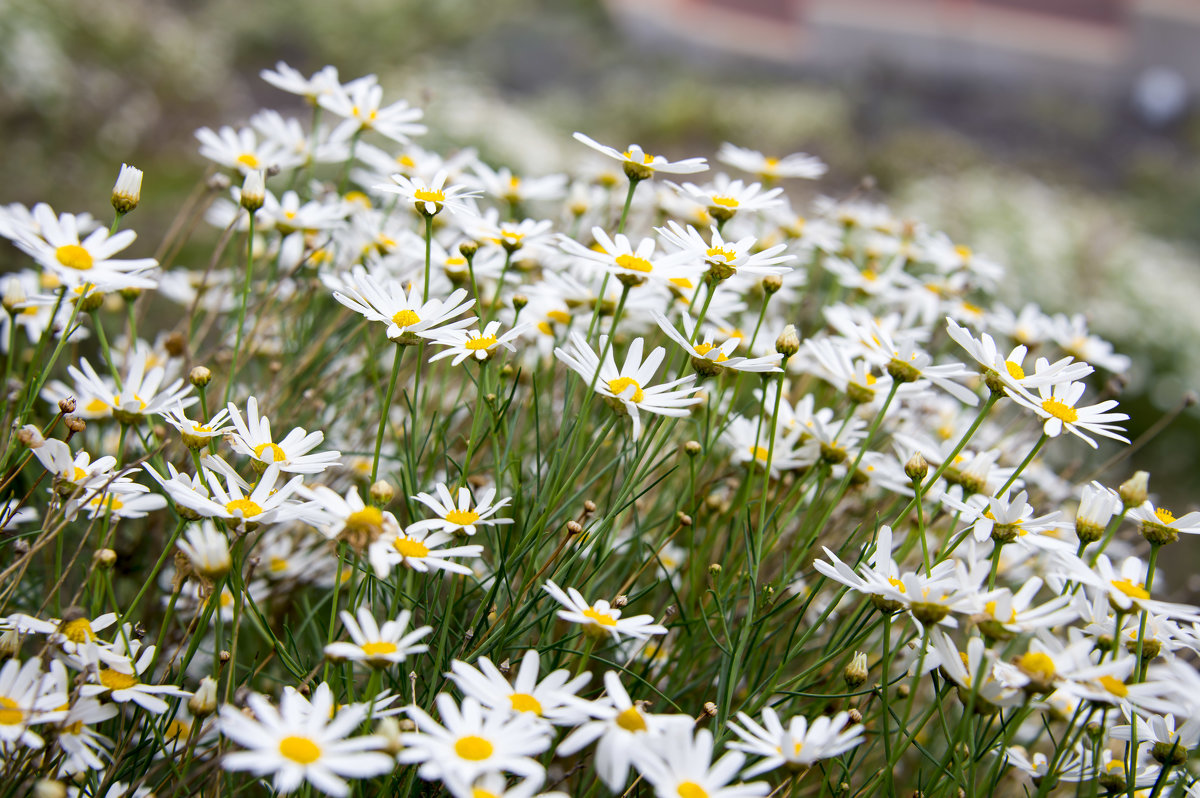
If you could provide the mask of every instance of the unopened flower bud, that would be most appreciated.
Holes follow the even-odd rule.
[[[718,576],[723,570],[721,564],[713,562],[715,563],[711,563],[708,569],[709,574],[714,577]]]
[[[628,603],[628,596],[623,594],[617,596],[611,604],[612,608],[617,609],[624,608]]]
[[[106,295],[102,292],[97,290],[90,290],[82,289],[86,292],[76,296],[74,300],[75,304],[81,312],[91,312],[99,309],[104,303]]]
[[[123,163],[111,194],[111,203],[117,213],[123,215],[135,209],[139,203],[143,174],[142,170]]]
[[[110,548],[103,548],[96,551],[93,556],[93,561],[96,567],[104,569],[111,569],[115,564],[117,560],[117,555],[115,551]]]
[[[206,182],[206,186],[210,191],[219,192],[223,192],[230,188],[231,184],[230,178],[226,175],[222,173],[214,173],[207,178]]]
[[[142,295],[142,289],[137,287],[130,286],[119,289],[117,294],[127,303],[131,303],[137,300]]]
[[[465,240],[459,244],[458,250],[464,257],[469,259],[475,255],[479,247],[479,242],[472,240]]]
[[[518,312],[528,305],[529,299],[525,294],[515,294],[510,298],[514,309]]]
[[[386,480],[378,480],[370,486],[369,493],[372,500],[376,505],[381,506],[389,504],[393,499],[395,495],[395,489],[393,485]]]
[[[685,527],[691,527],[693,520],[691,516],[681,511],[677,511],[677,520],[680,526]]]
[[[702,453],[702,446],[698,441],[690,440],[684,444],[684,450],[689,457],[695,457]]]
[[[46,442],[37,427],[31,424],[26,424],[19,429],[17,433],[17,438],[19,443],[29,449],[36,449],[41,447]]]
[[[789,324],[784,329],[776,341],[776,351],[781,354],[786,358],[790,357],[796,354],[800,347],[800,340],[795,325]]]
[[[77,407],[77,400],[72,395],[58,401],[59,410],[63,415],[74,413]]]
[[[768,275],[763,278],[761,282],[764,293],[769,296],[781,290],[783,283],[781,275]]]
[[[72,434],[78,434],[83,432],[86,428],[86,421],[80,417],[71,415],[64,418],[64,424]]]
[[[1149,474],[1145,471],[1137,471],[1130,478],[1120,485],[1118,493],[1126,509],[1130,509],[1142,505],[1148,498],[1148,486]]]
[[[850,663],[845,667],[843,674],[844,681],[850,689],[855,689],[865,683],[869,674],[866,654],[862,652],[856,652],[853,656]]]
[[[581,534],[583,531],[582,525],[573,520],[567,522],[566,527],[567,534],[572,536]]]
[[[202,718],[212,714],[217,709],[217,683],[211,676],[205,676],[201,680],[197,689],[187,702],[188,708],[195,717]]]
[[[929,467],[922,454],[918,451],[907,461],[904,468],[906,476],[911,480],[915,482],[919,482],[924,480],[928,473]]]
[[[221,650],[219,653],[218,658],[221,664],[226,664],[232,660],[232,653],[228,650]]]
[[[17,305],[24,303],[27,299],[24,287],[19,279],[15,277],[10,277],[4,283],[1,300],[4,308],[11,313],[15,313]]]
[[[189,380],[193,386],[202,388],[208,385],[212,379],[212,372],[207,368],[203,366],[195,366],[189,373]]]
[[[848,712],[848,718],[851,723],[860,724],[863,717],[861,711],[856,708],[851,708]]]
[[[240,205],[252,214],[262,207],[265,201],[265,180],[264,173],[260,170],[251,170],[246,176],[241,190],[240,199]]]
[[[584,501],[583,506],[584,513],[587,515],[590,515],[596,512],[597,506],[593,501],[589,499]]]

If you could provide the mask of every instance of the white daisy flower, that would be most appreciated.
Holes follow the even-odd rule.
[[[398,195],[413,206],[417,212],[428,217],[436,215],[446,208],[453,214],[471,216],[477,215],[473,207],[468,200],[480,195],[479,191],[470,189],[462,185],[445,185],[450,174],[444,169],[437,172],[431,180],[426,180],[418,176],[409,177],[399,173],[391,175],[394,184],[380,184],[373,187],[375,190]]]
[[[794,153],[780,158],[762,155],[762,153],[726,142],[721,145],[716,156],[719,161],[769,181],[782,178],[816,179],[824,175],[829,168],[819,158],[803,153]]]
[[[56,216],[50,206],[40,202],[31,211],[37,229],[20,228],[14,243],[52,273],[61,283],[72,287],[90,284],[104,291],[115,291],[124,288],[153,288],[157,283],[144,274],[159,264],[154,258],[118,259],[113,257],[129,247],[137,237],[133,230],[123,230],[111,235],[106,228],[97,228],[81,240],[78,217],[70,214]]]
[[[232,565],[228,539],[210,520],[205,519],[198,524],[189,527],[183,538],[177,542],[177,546],[188,558],[193,569],[212,582],[228,573]]]
[[[510,496],[494,502],[497,490],[493,487],[486,488],[477,500],[473,499],[471,492],[466,486],[458,487],[456,501],[444,483],[438,483],[435,487],[437,498],[427,493],[420,493],[412,497],[435,512],[438,518],[413,521],[408,528],[409,533],[435,530],[444,532],[472,536],[476,534],[479,526],[488,526],[512,524],[514,519],[491,517],[513,501]]]
[[[647,179],[657,172],[680,174],[702,172],[708,169],[707,161],[703,158],[690,158],[675,162],[671,162],[663,156],[647,154],[639,145],[632,144],[623,152],[599,143],[582,133],[574,132],[573,138],[594,150],[622,163],[627,176],[632,180]]]
[[[1200,534],[1200,512],[1193,511],[1177,518],[1166,507],[1157,507],[1148,500],[1141,505],[1130,510],[1127,517],[1131,520],[1140,524],[1142,535],[1149,541],[1160,545],[1177,540],[1179,533],[1190,534]]]
[[[468,293],[465,289],[457,289],[444,299],[432,297],[427,301],[422,301],[423,289],[414,282],[407,290],[395,279],[380,280],[370,274],[361,266],[355,266],[349,274],[336,278],[327,278],[325,283],[334,289],[333,297],[340,303],[370,320],[387,324],[387,337],[401,344],[419,343],[417,334],[462,328],[474,323],[474,318],[454,320],[475,305],[475,299],[467,299]]]
[[[449,773],[466,782],[490,772],[503,771],[526,777],[544,776],[544,769],[532,758],[546,751],[551,741],[545,725],[527,713],[485,712],[483,707],[475,698],[465,697],[460,708],[448,694],[437,695],[436,702],[441,724],[417,706],[408,706],[407,711],[417,727],[417,732],[399,735],[404,746],[397,758],[401,764],[419,764],[418,775],[424,780],[444,779]]]
[[[641,430],[640,411],[674,417],[683,417],[689,414],[687,408],[701,402],[702,398],[692,395],[701,388],[694,385],[695,375],[691,375],[658,385],[649,385],[666,354],[665,348],[657,347],[643,360],[644,339],[639,337],[632,340],[622,368],[617,368],[612,350],[607,344],[607,336],[600,336],[600,350],[607,350],[603,364],[582,336],[572,332],[568,348],[554,349],[555,357],[562,361],[585,380],[618,411],[630,416],[633,424],[633,439],[638,440]]]
[[[248,496],[240,481],[227,477],[224,487],[214,473],[206,472],[209,492],[205,493],[181,480],[165,480],[160,484],[176,504],[192,510],[205,518],[221,518],[238,524],[268,524],[303,518],[318,522],[325,520],[324,512],[288,501],[303,481],[302,475],[295,477],[278,489],[275,488],[281,472],[278,464],[271,464]]]
[[[441,346],[448,347],[429,358],[430,362],[453,356],[452,365],[456,366],[468,359],[478,362],[490,360],[502,349],[516,352],[513,342],[533,326],[532,322],[519,324],[503,334],[500,333],[501,321],[490,321],[483,330],[475,329],[470,330],[442,328],[423,333],[422,336]]]
[[[159,696],[187,697],[192,694],[169,684],[155,684],[142,682],[140,676],[151,675],[148,671],[154,659],[155,646],[151,645],[143,648],[140,642],[134,638],[131,624],[125,624],[111,649],[124,656],[121,662],[105,662],[97,667],[89,669],[89,682],[79,688],[80,695],[85,697],[104,696],[117,703],[131,702],[154,714],[161,714],[167,711],[170,705]]]
[[[194,451],[205,448],[210,442],[234,431],[235,427],[228,424],[229,412],[227,408],[219,410],[209,421],[202,423],[188,418],[185,413],[185,408],[181,403],[163,412],[163,418],[180,433],[185,446]]]
[[[386,106],[382,104],[383,88],[378,84],[374,75],[368,75],[319,93],[316,99],[320,106],[344,119],[335,135],[346,135],[355,132],[372,130],[389,139],[401,144],[408,144],[410,137],[424,134],[428,129],[418,121],[423,117],[423,111],[401,100]]]
[[[731,749],[764,758],[746,771],[746,776],[754,776],[785,765],[793,770],[810,766],[816,761],[840,755],[864,742],[862,725],[850,722],[848,713],[843,711],[831,716],[819,716],[809,725],[807,718],[799,715],[792,717],[785,727],[774,710],[768,706],[762,710],[762,726],[745,713],[739,712],[737,716],[742,726],[730,721],[727,726],[742,740],[728,744]]]
[[[1128,443],[1128,439],[1119,434],[1122,430],[1115,422],[1128,419],[1128,415],[1123,413],[1107,412],[1119,403],[1115,400],[1107,400],[1091,406],[1078,406],[1079,400],[1086,389],[1086,384],[1079,382],[1060,383],[1039,387],[1040,398],[1012,395],[1012,400],[1045,419],[1044,432],[1051,437],[1058,437],[1064,430],[1079,437],[1094,448],[1099,447],[1089,433]]]
[[[114,743],[112,739],[95,731],[92,727],[111,719],[120,712],[115,703],[103,703],[95,698],[79,698],[72,702],[56,726],[56,744],[66,755],[59,767],[59,774],[67,776],[104,769],[104,760],[110,757]]]
[[[713,734],[707,729],[690,730],[680,725],[670,728],[663,736],[649,739],[647,747],[635,756],[636,766],[642,775],[654,788],[658,798],[751,798],[767,795],[771,789],[767,782],[731,783],[737,777],[746,758],[741,752],[729,752],[713,763],[714,747]]]
[[[374,668],[385,668],[403,661],[410,655],[428,651],[428,645],[416,642],[432,633],[432,627],[424,626],[408,631],[411,614],[408,610],[402,610],[396,619],[378,625],[368,609],[361,607],[357,610],[358,621],[347,611],[340,612],[341,621],[354,643],[337,642],[327,645],[324,650],[327,657],[336,660],[360,661]]]
[[[692,729],[693,719],[684,715],[658,715],[646,712],[630,699],[616,672],[608,670],[604,677],[606,696],[590,704],[588,709],[594,719],[581,724],[562,741],[556,750],[557,756],[571,756],[593,742],[597,742],[594,761],[601,779],[610,790],[620,793],[627,781],[629,768],[651,739],[664,736],[676,728]]]
[[[278,61],[274,70],[264,69],[259,72],[261,79],[283,91],[304,97],[311,103],[315,103],[319,97],[331,93],[340,86],[337,68],[333,66],[326,66],[316,72],[309,78],[305,78],[302,73],[282,61]]]
[[[758,211],[783,205],[784,200],[779,197],[783,192],[783,188],[774,188],[763,191],[761,183],[747,183],[739,179],[730,179],[725,173],[717,173],[711,183],[701,186],[686,182],[681,186],[670,184],[680,193],[705,206],[712,217],[720,221],[727,221],[740,211]]]
[[[40,750],[44,744],[42,738],[31,730],[30,726],[61,720],[64,713],[58,709],[67,703],[64,677],[62,686],[49,674],[43,673],[40,659],[35,657],[22,663],[18,658],[8,659],[0,670],[0,717],[4,718],[0,725],[0,741],[5,747],[17,745]]]
[[[273,464],[282,471],[299,474],[316,474],[339,462],[341,454],[337,451],[309,453],[325,439],[322,431],[308,432],[302,428],[294,428],[278,443],[273,442],[270,421],[265,415],[259,416],[257,397],[251,396],[247,402],[247,410],[245,419],[236,404],[229,403],[228,410],[235,429],[231,444],[234,451],[252,458],[256,467],[264,468]]]
[[[559,237],[559,245],[566,253],[579,259],[584,265],[596,267],[615,276],[626,286],[638,286],[651,279],[658,283],[699,276],[699,268],[692,261],[691,253],[683,252],[654,256],[657,243],[653,238],[642,239],[635,249],[627,235],[618,234],[612,239],[601,227],[594,227],[591,232],[597,248],[590,248],[564,235]]]
[[[1001,353],[992,337],[985,332],[976,340],[967,329],[947,317],[947,331],[951,338],[966,350],[976,362],[986,370],[985,374],[999,380],[1010,395],[1015,393],[1028,395],[1030,390],[1052,385],[1057,382],[1070,382],[1082,379],[1094,370],[1089,364],[1066,357],[1052,364],[1042,358],[1036,362],[1041,368],[1030,375],[1024,371],[1023,362],[1029,347],[1018,345],[1006,356]]]
[[[221,707],[219,726],[221,733],[247,750],[225,754],[220,763],[226,770],[251,772],[260,778],[273,773],[273,788],[284,795],[293,792],[305,782],[333,796],[349,795],[348,778],[367,778],[392,771],[395,763],[392,757],[380,751],[386,741],[375,735],[348,737],[370,714],[369,704],[354,704],[336,707],[329,685],[323,682],[314,691],[311,703],[293,688],[286,686],[277,710],[263,695],[252,693],[245,700],[253,718],[228,704]]]
[[[222,166],[237,170],[244,175],[277,167],[281,169],[288,169],[301,165],[302,161],[295,154],[284,151],[277,143],[269,141],[259,142],[255,130],[248,127],[237,130],[229,126],[223,126],[216,132],[205,126],[194,133],[201,144],[199,152],[202,156]]]
[[[689,314],[681,316],[685,334],[680,333],[662,313],[655,311],[650,314],[661,330],[687,352],[696,371],[705,376],[714,376],[721,373],[726,369],[741,372],[764,373],[781,372],[782,355],[778,353],[758,358],[731,357],[732,353],[743,342],[741,337],[730,337],[717,346],[712,332],[707,332],[702,341],[693,344],[695,321]]]
[[[487,657],[479,658],[475,667],[458,660],[452,662],[449,676],[464,694],[478,700],[484,707],[497,712],[527,713],[557,725],[574,726],[589,718],[585,704],[576,694],[590,681],[591,673],[583,673],[572,678],[570,670],[560,669],[552,672],[539,682],[538,678],[540,663],[536,649],[527,649],[511,683]]]
[[[483,546],[475,544],[442,548],[444,544],[454,539],[450,534],[439,532],[414,532],[410,530],[386,533],[371,544],[368,550],[368,559],[378,578],[386,578],[394,566],[402,566],[421,573],[438,570],[467,575],[475,573],[469,566],[451,560],[450,558],[478,558],[482,556]]]
[[[607,600],[598,600],[594,604],[587,602],[575,587],[568,587],[565,592],[552,581],[548,580],[542,588],[565,607],[557,613],[559,618],[568,622],[582,624],[586,633],[599,637],[611,636],[615,642],[624,636],[646,639],[654,635],[667,634],[667,628],[653,622],[653,616],[648,614],[622,618],[621,610],[613,608]]]

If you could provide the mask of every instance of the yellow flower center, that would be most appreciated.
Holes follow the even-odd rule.
[[[712,204],[718,206],[726,208],[737,208],[739,204],[738,200],[736,198],[727,196],[713,196],[711,199]]]
[[[1042,652],[1027,652],[1017,660],[1018,667],[1028,675],[1048,681],[1054,677],[1056,673],[1054,662],[1050,656]]]
[[[752,446],[749,450],[757,461],[765,463],[769,460],[769,453],[768,449],[761,446]]]
[[[1042,409],[1053,417],[1057,418],[1066,423],[1072,423],[1078,420],[1078,415],[1076,410],[1072,407],[1055,399],[1047,399],[1042,402]]]
[[[283,449],[275,444],[270,442],[266,442],[258,445],[254,449],[255,456],[260,459],[270,462],[281,462],[286,461],[287,457]],[[263,453],[270,452],[270,458],[268,461]]]
[[[617,622],[615,618],[610,614],[597,611],[593,608],[589,608],[581,613],[592,622],[601,626],[610,627],[615,627]]]
[[[108,495],[104,497],[94,497],[88,503],[90,507],[99,508],[106,506],[109,511],[115,511],[124,508],[124,503],[114,495]]]
[[[469,761],[482,761],[492,757],[494,746],[487,740],[478,736],[470,735],[460,738],[455,744],[455,751],[458,756]]]
[[[94,264],[94,259],[90,252],[80,245],[68,244],[57,248],[55,254],[59,263],[65,267],[81,271],[90,270]]]
[[[615,261],[616,265],[624,269],[642,273],[650,273],[653,269],[652,264],[646,259],[630,254],[623,254],[616,256]]]
[[[712,247],[706,250],[706,256],[711,259],[715,258],[719,258],[726,262],[732,261],[736,259],[737,253],[730,249],[719,247]]]
[[[164,733],[164,737],[170,740],[174,740],[182,738],[186,738],[189,734],[191,728],[189,724],[177,718],[176,717],[168,726]]]
[[[397,537],[393,542],[393,547],[402,557],[409,558],[425,558],[431,550],[420,541],[407,537]]]
[[[372,641],[361,645],[362,651],[368,656],[373,657],[394,654],[399,650],[395,643],[386,641]]]
[[[417,189],[414,193],[414,197],[417,201],[426,202],[433,202],[437,203],[444,202],[445,198],[444,192],[440,190],[428,189]]]
[[[636,707],[632,706],[631,707],[619,713],[615,720],[618,726],[623,729],[630,732],[643,732],[647,730],[647,724],[639,711]]]
[[[87,618],[77,618],[62,625],[59,630],[62,635],[72,642],[79,644],[85,643],[95,638],[94,633]]]
[[[510,701],[513,709],[518,712],[530,712],[536,715],[541,716],[543,712],[542,706],[538,700],[533,696],[529,694],[519,693],[515,693],[510,696]]]
[[[700,786],[694,782],[688,781],[684,781],[679,784],[676,789],[679,798],[708,798],[708,793]]]
[[[644,152],[642,158],[642,163],[646,165],[652,163],[654,156]],[[637,163],[631,151],[627,151],[622,154],[627,159]]]
[[[955,253],[964,260],[968,259],[972,256],[972,252],[971,248],[964,245],[959,245],[954,247]]]
[[[19,724],[24,720],[25,714],[16,701],[8,697],[0,696],[0,725],[15,725]]]
[[[1111,583],[1117,590],[1131,598],[1145,600],[1149,599],[1150,595],[1146,589],[1143,583],[1135,583],[1127,579],[1122,579],[1118,580],[1113,580]]]
[[[1155,509],[1155,515],[1163,525],[1169,525],[1177,520],[1175,517],[1169,510],[1160,507]]]
[[[259,159],[253,153],[243,153],[237,157],[236,162],[250,169],[258,169],[260,165]]]
[[[257,515],[262,512],[262,508],[255,502],[247,498],[243,498],[230,501],[225,506],[226,510],[233,515],[239,513],[245,518],[249,518]]]
[[[475,786],[472,790],[472,798],[501,798],[497,794]]]
[[[1025,378],[1025,373],[1022,367],[1018,364],[1009,360],[1005,360],[1005,366],[1006,370],[1011,377],[1016,380],[1021,380]]]
[[[93,398],[84,405],[84,411],[95,414],[104,413],[109,409],[109,405],[102,400],[97,398]]]
[[[279,751],[282,756],[298,764],[307,765],[317,761],[321,756],[321,748],[312,740],[306,737],[298,736],[287,736],[279,742]]]
[[[497,344],[498,340],[495,336],[489,335],[485,336],[481,336],[469,339],[465,342],[464,346],[467,350],[476,351],[489,349]]]
[[[998,620],[1002,620],[996,615],[997,609],[997,602],[993,601],[990,601],[985,604],[985,612]],[[1010,616],[1007,621],[1003,621],[1001,622],[1013,623],[1016,619],[1016,614],[1015,610],[1010,610]]]
[[[102,686],[114,690],[121,690],[131,688],[139,683],[136,676],[129,674],[125,674],[110,668],[103,668],[99,671],[98,678]]]
[[[383,514],[377,507],[364,507],[363,509],[352,513],[348,516],[345,523],[346,527],[351,529],[368,530],[377,529],[382,525],[383,519]]]
[[[422,319],[413,311],[408,309],[399,311],[392,316],[393,323],[400,327],[407,327],[419,323]]]
[[[1128,688],[1122,681],[1110,675],[1105,675],[1098,679],[1101,685],[1111,694],[1120,698],[1125,697],[1128,693]]]
[[[705,342],[694,346],[695,351],[702,356],[706,356],[715,348],[714,344]],[[717,355],[714,362],[726,362],[729,358],[722,352]]]
[[[269,570],[274,573],[278,573],[284,571],[288,568],[289,562],[286,558],[276,556],[269,559]]]
[[[640,385],[634,379],[627,377],[621,377],[608,382],[608,387],[611,393],[618,397],[622,395],[630,386],[634,386],[634,394],[627,400],[636,403],[644,400],[644,393]]]
[[[906,593],[906,589],[903,583],[898,579],[889,577],[888,581],[891,585],[902,593]]]
[[[480,519],[480,515],[476,512],[472,510],[464,510],[454,509],[445,514],[445,520],[456,525],[465,526],[473,524]]]

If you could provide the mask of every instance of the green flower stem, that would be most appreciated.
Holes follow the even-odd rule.
[[[1032,461],[1049,439],[1049,436],[1043,432],[1028,454],[1015,470],[1000,490],[997,495],[1003,495],[1014,483],[1019,476]]]
[[[1140,746],[1137,733],[1136,717],[1130,725],[1131,737],[1128,746],[1128,758],[1126,762],[1126,773],[1128,785],[1128,798],[1134,798],[1136,790],[1136,770],[1138,759],[1138,750]],[[1143,648],[1149,610],[1143,609],[1140,614],[1140,618],[1134,666],[1130,681],[1141,682],[1143,677]],[[1158,556],[1162,548],[1162,544],[1152,544],[1148,563],[1145,590],[1151,596]],[[1114,647],[1118,644],[1114,641]]]
[[[248,298],[250,292],[253,268],[253,249],[255,212],[251,211],[249,215],[249,220],[245,274],[242,289],[234,349],[222,404],[228,404],[238,369],[238,361],[244,333],[245,320]]]
[[[419,213],[424,217],[425,222],[424,231],[424,242],[425,246],[424,261],[424,270],[423,303],[429,301],[430,295],[431,265],[432,233],[432,228],[434,215],[423,210]],[[472,279],[474,273],[472,268]],[[478,294],[476,294],[478,303]]]
[[[123,385],[118,371],[112,358],[110,346],[100,317],[99,308],[90,312],[92,317],[98,340],[100,344],[102,355],[107,365],[117,387],[118,394],[123,391]]]
[[[403,353],[406,347],[396,343],[391,374],[388,382],[381,410],[381,415],[376,437],[371,474],[371,484],[376,483],[382,444],[389,418],[391,405],[401,366]]]

